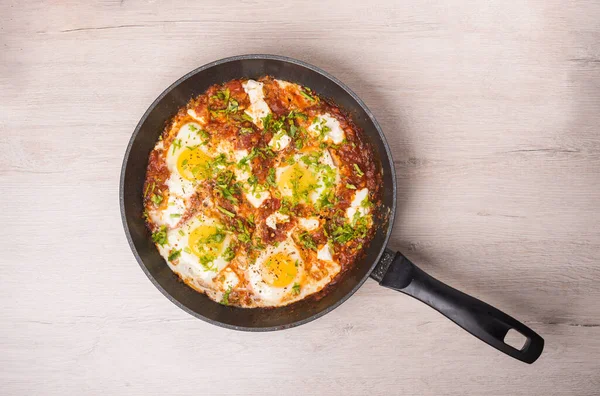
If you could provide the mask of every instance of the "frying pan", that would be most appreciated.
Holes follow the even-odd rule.
[[[280,330],[304,324],[322,316],[336,308],[351,296],[370,276],[383,286],[409,295],[435,309],[473,335],[504,353],[526,363],[533,363],[542,353],[545,340],[527,326],[490,305],[450,287],[427,274],[401,254],[385,248],[392,230],[396,208],[396,179],[391,153],[381,128],[370,111],[360,98],[341,82],[326,72],[306,63],[286,57],[269,55],[244,55],[222,59],[203,66],[185,75],[165,90],[152,104],[140,120],[127,147],[122,167],[120,181],[120,209],[126,236],[138,263],[155,286],[172,302],[194,316],[215,325],[242,331],[267,331]],[[331,99],[350,114],[356,125],[362,129],[372,145],[383,171],[383,188],[381,212],[387,214],[378,226],[374,238],[366,249],[364,256],[320,299],[309,298],[284,307],[245,309],[222,305],[197,292],[179,280],[166,264],[154,245],[143,219],[142,193],[148,157],[167,121],[193,97],[204,92],[211,85],[238,78],[257,78],[266,75],[294,82],[310,87],[322,96]],[[515,330],[527,339],[519,350],[503,342],[509,329]]]

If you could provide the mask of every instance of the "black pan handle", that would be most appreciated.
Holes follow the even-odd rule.
[[[381,285],[399,291],[411,296],[435,309],[464,329],[476,337],[502,352],[516,359],[531,364],[541,355],[544,345],[544,339],[527,326],[490,305],[453,288],[439,281],[426,273],[415,265],[400,253],[386,249],[378,264],[370,275]],[[510,329],[514,329],[528,339],[520,350],[505,343],[504,338]]]

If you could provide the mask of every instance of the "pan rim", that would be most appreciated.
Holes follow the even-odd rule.
[[[350,298],[368,279],[386,249],[393,227],[396,215],[397,185],[396,175],[392,156],[389,145],[381,128],[370,109],[366,105],[349,87],[332,75],[325,71],[308,63],[286,56],[266,54],[246,54],[223,58],[203,65],[187,73],[170,85],[155,99],[144,113],[137,124],[126,148],[121,168],[119,184],[119,204],[122,223],[129,246],[139,265],[148,278],[161,293],[174,304],[187,313],[210,324],[233,330],[253,332],[262,332],[282,330],[302,325],[317,319],[332,311]],[[389,215],[388,226],[380,248],[376,258],[363,278],[359,280],[349,292],[322,311],[303,319],[282,325],[261,327],[253,327],[232,325],[208,318],[192,310],[179,301],[163,288],[150,272],[144,263],[134,243],[127,221],[124,194],[126,169],[129,161],[133,144],[147,118],[164,97],[186,80],[207,69],[227,63],[236,61],[253,59],[260,60],[272,60],[294,64],[306,68],[323,76],[344,90],[362,108],[377,131],[385,149],[385,153],[389,162],[392,181],[392,195],[393,201]],[[230,307],[235,310],[240,308]]]

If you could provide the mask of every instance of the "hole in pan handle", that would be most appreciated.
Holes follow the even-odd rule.
[[[386,249],[378,264],[370,276],[378,281],[380,285],[402,292],[430,306],[476,337],[502,352],[518,360],[531,364],[541,355],[544,345],[544,339],[527,326],[508,315],[486,303],[453,288],[427,274],[400,253]],[[504,341],[507,334],[511,329],[523,335],[526,339],[524,345],[519,349],[515,348]]]

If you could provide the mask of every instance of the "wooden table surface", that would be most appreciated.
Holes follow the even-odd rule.
[[[566,395],[600,395],[600,5],[599,1],[495,0],[330,2],[214,1],[4,1],[0,1],[0,185],[3,191],[0,236],[0,394],[5,395],[307,395]],[[171,83],[190,70],[216,59],[243,53],[274,53],[301,59],[325,69],[349,85],[372,108],[390,143],[398,173],[399,211],[391,244],[433,275],[508,312],[539,332],[547,340],[543,356],[531,366],[515,361],[480,342],[425,305],[369,281],[347,303],[315,322],[286,331],[256,334],[231,331],[205,324],[172,305],[147,279],[132,256],[122,229],[118,205],[118,181],[123,154],[135,125],[151,102]]]

